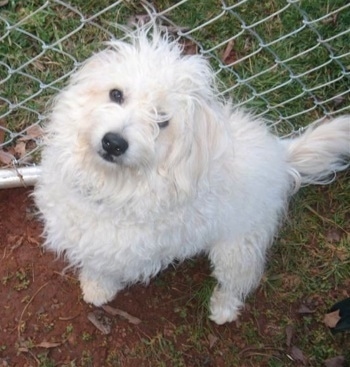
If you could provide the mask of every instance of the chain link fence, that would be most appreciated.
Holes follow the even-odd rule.
[[[53,0],[46,1],[34,0],[22,2],[1,0],[0,5],[0,174],[10,167],[14,168],[29,167],[40,164],[40,154],[39,149],[42,132],[40,127],[45,119],[45,107],[50,98],[63,87],[67,79],[85,58],[103,47],[103,42],[115,37],[122,38],[123,34],[120,25],[127,25],[150,15],[158,19],[162,26],[181,37],[186,52],[200,53],[208,57],[222,83],[221,93],[230,98],[238,105],[247,106],[266,119],[282,135],[292,134],[317,120],[340,113],[350,113],[350,3],[346,0],[240,0],[213,0],[115,1],[102,0],[98,2],[78,0],[67,1]]]

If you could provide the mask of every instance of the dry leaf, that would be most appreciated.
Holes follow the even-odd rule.
[[[310,308],[303,304],[302,304],[297,311],[297,313],[302,314],[310,314],[315,313],[315,310],[311,310]]]
[[[324,318],[323,322],[324,322],[326,326],[330,328],[334,328],[337,324],[341,318],[339,314],[339,310],[337,310],[332,312],[331,312],[325,315]]]
[[[344,356],[338,356],[336,357],[330,358],[324,361],[324,363],[325,367],[345,367],[346,365],[346,361]]]
[[[139,24],[145,24],[150,21],[150,15],[148,14],[138,14],[140,15],[130,16],[127,21],[127,25],[130,27],[135,26]]]
[[[233,39],[232,41],[231,39],[227,44],[226,48],[225,48],[222,58],[222,60],[225,64],[225,62],[229,56],[232,51],[234,43]]]
[[[194,55],[198,54],[198,45],[192,41],[187,39],[186,39],[182,42],[183,48],[183,54],[186,55]]]
[[[208,335],[209,347],[210,349],[216,344],[219,339],[218,337],[212,334],[210,334]]]
[[[307,363],[307,361],[303,353],[298,347],[294,346],[292,346],[290,351],[290,355],[294,361],[300,362],[302,365],[306,365]]]
[[[291,346],[291,342],[294,334],[294,330],[292,326],[290,325],[289,324],[286,328],[286,344],[289,348]]]
[[[10,165],[12,162],[14,158],[13,155],[0,149],[0,162],[6,165]]]
[[[5,127],[6,126],[5,119],[0,119],[0,139],[0,144],[4,143],[5,139],[5,130],[2,128],[1,127]]]
[[[344,262],[346,262],[349,258],[350,257],[348,248],[344,247],[338,247],[335,252],[336,257],[341,261]]]
[[[0,145],[4,143],[5,139],[5,132],[2,128],[1,130],[1,123],[0,125]]]
[[[332,243],[333,242],[339,242],[341,238],[341,235],[338,230],[329,230],[326,236],[327,241]]]
[[[343,96],[339,96],[333,99],[333,101],[334,107],[338,107],[346,101],[345,97]]]
[[[110,334],[111,330],[111,327],[109,322],[107,322],[107,318],[102,315],[101,312],[97,311],[95,311],[88,314],[88,320],[99,330],[104,334]]]
[[[17,351],[21,353],[25,353],[29,352],[29,348],[20,346],[21,347],[18,347]]]
[[[0,7],[2,7],[8,4],[9,1],[7,0],[3,0],[1,1],[0,2]]]
[[[43,342],[34,346],[48,349],[57,347],[61,345],[61,343],[59,343],[43,341]]]
[[[26,143],[24,141],[20,141],[18,140],[14,148],[15,154],[16,152],[16,157],[19,158],[23,157],[26,153]]]
[[[222,56],[222,62],[227,65],[232,63],[236,61],[238,58],[236,53],[233,48],[234,44],[234,40],[230,40],[227,45]]]
[[[25,131],[26,135],[18,139],[18,140],[24,142],[22,141],[34,140],[39,138],[43,136],[43,130],[40,126],[36,124],[31,126]]]
[[[32,63],[36,69],[38,69],[40,71],[44,71],[45,69],[45,67],[43,63],[38,60],[33,61]]]
[[[141,321],[141,320],[131,315],[126,312],[119,309],[114,308],[108,305],[105,305],[101,307],[105,310],[104,311],[113,316],[117,316],[115,315],[121,316],[128,320],[131,323],[136,325],[142,322]]]

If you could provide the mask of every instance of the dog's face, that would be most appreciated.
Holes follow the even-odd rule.
[[[152,60],[139,53],[133,53],[131,48],[129,54],[121,53],[116,50],[105,51],[93,57],[73,80],[74,93],[82,101],[77,105],[79,116],[75,123],[80,135],[81,141],[91,155],[99,158],[102,164],[127,166],[132,167],[152,165],[158,155],[162,155],[162,150],[177,128],[177,134],[181,134],[181,124],[175,122],[176,108],[184,107],[181,98],[176,91],[176,80],[169,71],[169,67],[159,60]]]
[[[66,145],[71,145],[71,155],[77,155],[93,164],[110,169],[124,167],[135,169],[166,171],[187,160],[188,171],[197,171],[192,165],[198,165],[201,158],[206,154],[203,142],[208,140],[208,109],[213,100],[212,73],[207,62],[200,56],[182,56],[180,47],[156,34],[150,41],[146,34],[139,34],[132,44],[117,41],[111,42],[110,48],[91,57],[77,73],[73,76],[69,85],[58,97],[53,111],[52,120],[57,129],[65,129]]]

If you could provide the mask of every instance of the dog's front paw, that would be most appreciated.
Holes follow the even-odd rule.
[[[116,291],[105,287],[101,283],[94,280],[84,280],[80,279],[83,298],[86,303],[90,303],[98,307],[110,301],[115,297]]]
[[[228,291],[224,291],[217,286],[214,290],[210,302],[210,319],[219,325],[237,320],[240,313],[240,309],[245,305],[236,297],[232,293]]]

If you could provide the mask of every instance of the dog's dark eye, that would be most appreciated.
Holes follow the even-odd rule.
[[[160,129],[167,127],[169,124],[169,120],[164,120],[166,121],[159,122],[158,125]]]
[[[116,102],[117,104],[121,104],[125,101],[124,100],[123,92],[117,89],[113,89],[109,91],[109,96],[111,100],[111,101]]]

